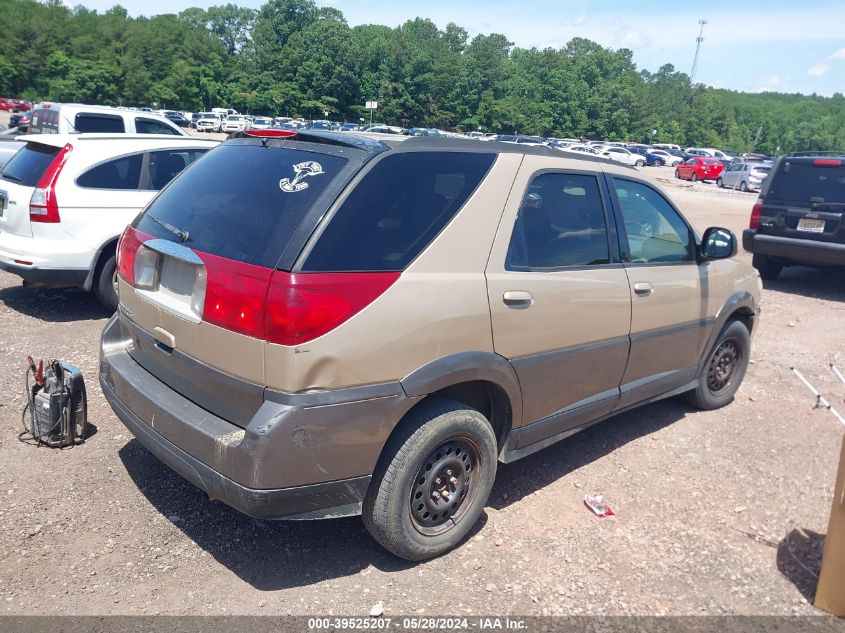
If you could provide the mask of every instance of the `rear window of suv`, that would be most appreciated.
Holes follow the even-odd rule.
[[[15,154],[3,168],[0,178],[29,187],[35,187],[42,176],[59,152],[61,148],[35,143],[29,143]]]
[[[178,238],[165,225],[190,233],[187,246],[199,251],[246,263],[269,268],[275,267],[292,234],[320,195],[347,164],[347,160],[341,157],[285,147],[234,144],[220,146],[195,163],[160,194],[133,224],[135,228],[159,238],[174,241]]]
[[[816,165],[812,159],[799,161],[782,160],[776,171],[769,175],[770,184],[766,196],[775,199],[805,203],[814,202],[845,202],[845,161],[840,161],[839,165]]]
[[[401,271],[430,243],[457,213],[482,180],[495,160],[495,153],[409,152],[385,156],[362,179],[330,220],[304,264],[303,270],[311,272],[382,271]]]

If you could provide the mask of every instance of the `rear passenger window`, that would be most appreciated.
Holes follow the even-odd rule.
[[[495,160],[495,153],[409,152],[386,156],[368,172],[331,219],[304,264],[304,271],[401,271],[430,243],[457,213],[479,184]]]
[[[74,125],[76,132],[83,133],[125,133],[124,119],[120,116],[81,113],[76,115]]]
[[[135,121],[136,132],[140,134],[160,134],[179,135],[181,134],[168,125],[163,122],[142,118],[136,118]]]
[[[506,265],[507,270],[522,270],[549,269],[572,266],[590,266],[610,263],[606,220],[598,182],[594,176],[574,174],[546,173],[534,178],[524,195],[511,238]]]
[[[95,167],[82,174],[77,180],[77,185],[84,188],[120,190],[137,190],[139,186],[143,154],[135,154],[106,162]]]
[[[171,180],[207,150],[192,149],[190,150],[170,150],[151,152],[149,163],[149,184],[145,185],[145,189],[158,191],[168,184]]]

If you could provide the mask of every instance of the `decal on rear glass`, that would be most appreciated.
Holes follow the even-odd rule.
[[[324,173],[322,166],[318,162],[311,161],[307,161],[292,165],[295,175],[293,179],[287,178],[280,179],[279,186],[283,192],[289,193],[301,191],[308,188],[309,184],[303,180],[307,177],[320,175]]]

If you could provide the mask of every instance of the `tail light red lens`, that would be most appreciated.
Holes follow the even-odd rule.
[[[763,207],[763,205],[761,202],[757,202],[752,209],[749,225],[749,229],[757,229],[759,225],[761,215]]]
[[[129,225],[124,231],[118,243],[117,254],[117,272],[120,277],[130,285],[135,286],[135,258],[139,248],[144,241],[152,238],[152,236],[137,230]]]
[[[204,298],[201,312],[194,310],[205,322],[248,336],[284,345],[297,345],[314,339],[336,328],[369,305],[389,288],[400,276],[400,272],[354,273],[292,273],[256,266],[201,252],[195,251],[204,264]],[[119,241],[117,265],[119,276],[134,287],[138,286],[136,278],[136,260],[142,244],[153,237],[128,226]]]
[[[207,322],[243,334],[257,338],[264,339],[264,307],[268,288],[273,270],[240,262],[197,251],[205,266],[206,272],[206,291],[202,318]]]
[[[66,144],[59,152],[39,180],[30,200],[30,221],[44,223],[60,223],[60,218],[55,189],[56,184],[62,169],[66,163],[73,148],[71,144]]]
[[[275,270],[268,293],[266,312],[267,326],[266,337],[268,341],[285,345],[296,345],[312,340],[336,328],[369,305],[389,288],[400,276],[400,272],[352,273],[289,273]]]

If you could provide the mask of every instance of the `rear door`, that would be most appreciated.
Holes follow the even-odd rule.
[[[62,148],[41,143],[29,142],[6,163],[0,173],[0,231],[22,236],[32,237],[29,209],[30,200],[35,189],[42,177],[59,153]]]
[[[519,446],[524,446],[564,431],[611,411],[618,400],[620,383],[628,356],[631,300],[627,277],[616,255],[614,227],[608,223],[607,195],[601,174],[583,171],[583,162],[575,160],[554,161],[563,166],[549,171],[549,158],[526,156],[516,179],[497,233],[486,272],[495,351],[509,360],[515,368],[523,393],[523,417],[526,424],[536,423],[520,437]]]
[[[758,232],[767,235],[831,242],[845,243],[845,224],[842,219],[845,212],[845,161],[839,158],[793,158],[787,157],[779,160],[771,170],[763,185],[761,196],[763,204]]]

